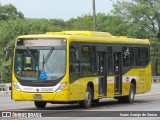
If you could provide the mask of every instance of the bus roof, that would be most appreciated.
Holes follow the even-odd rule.
[[[87,31],[62,31],[60,32],[47,32],[46,34],[42,34],[26,35],[20,36],[17,38],[54,38],[52,37],[59,38],[66,38],[72,41],[76,41],[89,42],[103,42],[107,43],[105,42],[111,43],[134,44],[150,44],[149,40],[147,39],[141,39],[131,38],[127,38],[127,36],[113,36],[109,33],[107,32],[103,32]],[[90,36],[90,40],[89,38]]]
[[[72,35],[83,36],[87,36],[100,37],[112,37],[112,35],[110,33],[106,32],[101,32],[87,31],[63,31],[61,32],[48,32],[45,34],[52,34],[65,35]]]

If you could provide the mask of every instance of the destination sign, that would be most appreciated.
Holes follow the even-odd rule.
[[[66,39],[18,39],[17,41],[17,45],[30,46],[66,46]]]

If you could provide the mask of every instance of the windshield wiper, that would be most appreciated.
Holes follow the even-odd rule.
[[[43,53],[43,67],[44,69],[44,64],[47,62],[51,55],[54,49],[54,48],[53,46],[47,54],[45,58]]]

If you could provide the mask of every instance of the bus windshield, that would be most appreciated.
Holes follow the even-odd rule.
[[[44,49],[44,47],[22,47],[17,46],[15,57],[15,73],[17,77],[21,80],[56,80],[64,76],[65,75],[66,63],[66,49],[58,46],[59,47],[46,47],[46,45]]]

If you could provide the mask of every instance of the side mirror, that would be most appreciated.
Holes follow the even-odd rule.
[[[11,50],[7,49],[5,55],[5,61],[8,61],[10,56],[10,51]]]

